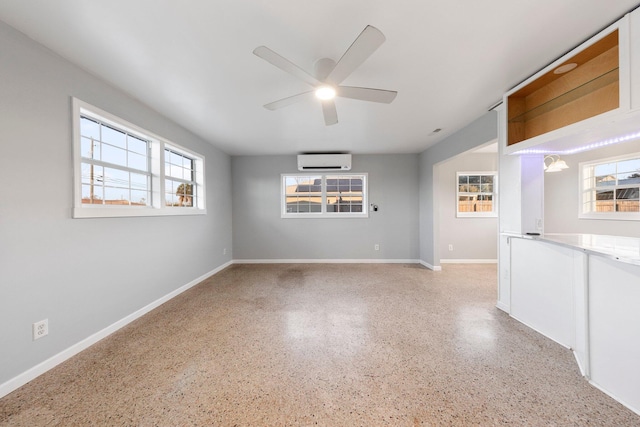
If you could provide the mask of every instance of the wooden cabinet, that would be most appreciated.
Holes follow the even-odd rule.
[[[508,124],[508,146],[572,124],[620,107],[619,50],[619,31],[616,30],[575,55],[563,60],[561,64],[507,96]]]
[[[640,119],[640,8],[627,15],[505,94],[503,100],[503,136],[501,143],[505,154],[546,153],[570,153],[592,144],[640,131],[637,124]]]

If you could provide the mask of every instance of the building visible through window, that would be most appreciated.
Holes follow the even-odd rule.
[[[582,163],[580,167],[581,175],[581,183],[582,205],[580,213],[580,217],[616,219],[640,219],[640,153],[609,159],[605,159],[595,162]]]
[[[282,175],[283,187],[283,217],[310,216],[324,215],[329,216],[367,216],[366,201],[366,175],[344,174],[330,174],[326,175]]]

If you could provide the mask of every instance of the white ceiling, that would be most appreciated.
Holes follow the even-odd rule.
[[[76,0],[1,0],[0,19],[74,63],[118,87],[229,154],[284,154],[308,151],[346,151],[354,153],[413,153],[421,151],[478,118],[501,99],[503,93],[638,5],[638,0],[483,0],[349,0],[186,0],[118,0],[98,1]],[[391,105],[337,98],[339,124],[325,127],[319,102],[305,102],[274,111],[263,109],[263,104],[310,89],[307,85],[252,54],[254,47],[267,46],[311,73],[316,60],[326,57],[338,60],[368,23],[380,29],[388,40],[342,84],[396,90],[399,94]],[[432,135],[436,127],[444,130]]]

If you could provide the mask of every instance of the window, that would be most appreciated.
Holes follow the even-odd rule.
[[[306,175],[298,174],[296,175],[282,175],[282,218],[319,217],[368,217],[367,202],[367,174],[320,174]]]
[[[457,195],[456,199],[457,207],[457,217],[497,217],[497,208],[496,204],[497,198],[497,176],[496,172],[458,172],[456,176],[457,180]]]
[[[640,152],[635,154],[580,164],[581,184],[581,204],[579,218],[604,219],[619,219],[640,220]]]
[[[197,190],[197,184],[195,180],[196,172],[195,166],[197,161],[190,156],[177,152],[176,148],[170,147],[164,149],[165,167],[165,204],[169,207],[193,207],[194,196],[197,200],[197,194],[194,194],[194,190]]]
[[[81,155],[81,166],[82,204],[105,205],[149,206],[151,200],[150,193],[149,140],[108,125],[97,119],[81,114],[80,121]]]
[[[73,213],[75,218],[92,217],[137,216],[200,214],[206,213],[204,202],[204,161],[203,157],[153,135],[149,132],[77,99],[73,99],[74,121],[74,167],[75,171],[74,186],[75,201]]]

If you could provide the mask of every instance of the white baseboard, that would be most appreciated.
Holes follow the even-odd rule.
[[[318,263],[334,264],[339,263],[390,263],[413,264],[422,263],[418,260],[414,259],[237,259],[232,262],[235,264],[275,264]]]
[[[145,306],[122,319],[86,338],[15,377],[0,385],[0,398],[8,394],[82,351],[111,334],[166,302],[208,278],[212,276],[233,264],[232,260],[197,278],[153,302]]]
[[[498,260],[496,259],[440,259],[440,263],[443,264],[497,264]]]
[[[497,308],[507,313],[508,315],[510,312],[510,307],[506,304],[499,301],[498,301],[496,305]]]
[[[431,270],[436,271],[440,271],[442,270],[441,266],[434,266],[422,260],[419,260],[419,263],[425,267]]]
[[[640,415],[640,408],[635,407],[624,400],[619,398],[614,394],[602,387],[597,383],[590,379],[588,381],[590,384],[610,397],[623,405],[635,413],[639,415]]]

